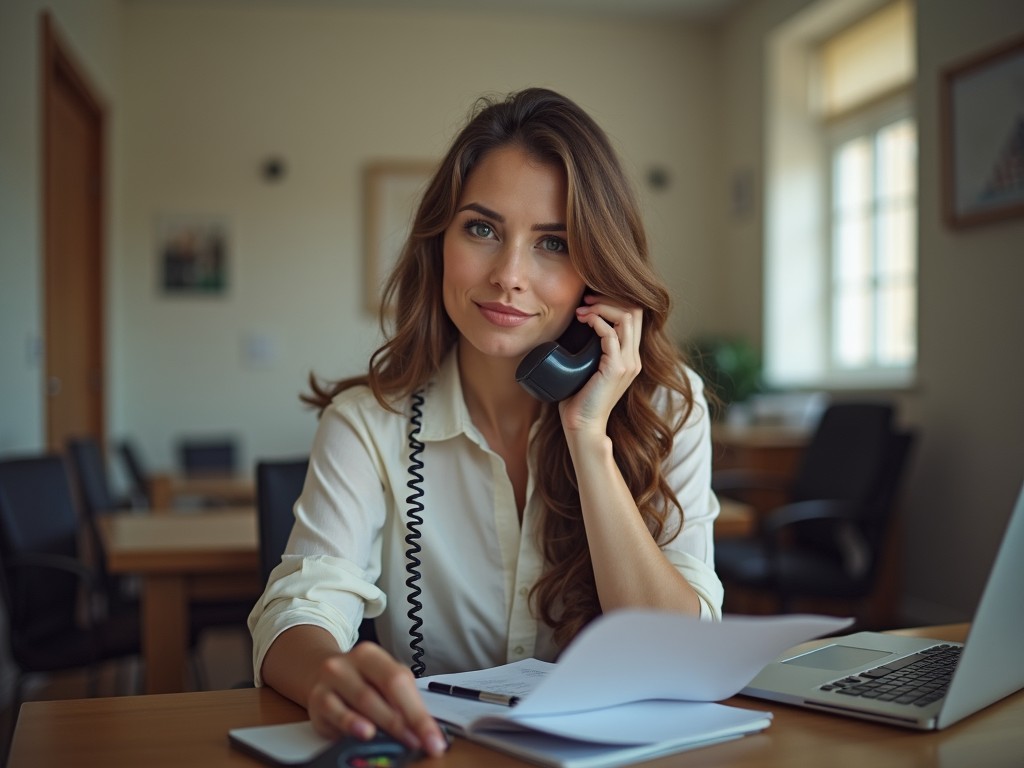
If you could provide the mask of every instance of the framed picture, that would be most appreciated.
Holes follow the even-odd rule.
[[[942,111],[945,219],[953,227],[964,227],[1024,214],[1024,37],[1020,37],[946,70],[942,74]]]
[[[364,170],[363,185],[364,207],[365,286],[366,310],[375,315],[379,312],[384,282],[394,266],[408,235],[415,212],[428,181],[436,166],[434,162],[423,160],[379,161],[368,164]]]
[[[228,226],[225,218],[217,215],[189,214],[162,214],[157,217],[156,232],[160,287],[164,294],[218,295],[227,290]]]

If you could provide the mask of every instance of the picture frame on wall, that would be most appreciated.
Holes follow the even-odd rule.
[[[427,184],[436,167],[434,162],[426,160],[382,160],[368,163],[363,170],[365,276],[365,307],[367,312],[376,316],[380,309],[384,282],[392,270],[409,233],[415,212]]]
[[[951,227],[966,227],[1024,215],[1024,37],[1018,37],[943,71],[941,87],[943,159],[944,217]]]
[[[159,214],[156,223],[156,244],[160,289],[164,295],[220,295],[226,292],[228,285],[229,232],[226,218],[218,214]]]

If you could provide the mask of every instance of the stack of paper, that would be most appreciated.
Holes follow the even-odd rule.
[[[594,621],[564,652],[556,665],[531,659],[482,671],[435,676],[419,680],[429,711],[468,738],[541,764],[569,768],[593,768],[613,766],[735,738],[769,727],[771,714],[712,703],[735,695],[768,663],[792,645],[845,628],[852,620],[819,616],[727,617],[719,623],[659,612],[630,610],[607,614]],[[440,694],[425,690],[432,681],[521,698],[519,705],[509,707]]]

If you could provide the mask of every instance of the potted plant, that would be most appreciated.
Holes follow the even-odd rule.
[[[761,359],[756,349],[747,340],[737,337],[703,337],[693,345],[692,363],[696,371],[701,375],[710,394],[709,400],[711,404],[713,417],[717,420],[723,419],[730,406],[743,403],[763,388]]]

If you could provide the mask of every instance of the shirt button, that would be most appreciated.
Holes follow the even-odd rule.
[[[520,655],[524,653],[524,649],[522,645],[517,645],[513,650],[515,654]]]
[[[529,591],[528,587],[524,586],[519,589],[519,595],[525,597],[528,595]]]

